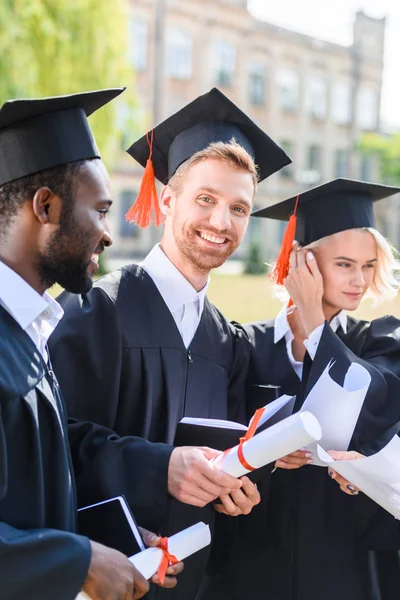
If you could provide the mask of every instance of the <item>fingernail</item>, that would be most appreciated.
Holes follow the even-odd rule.
[[[274,467],[271,472],[271,474],[275,472],[277,469],[277,467]]]
[[[307,255],[307,259],[310,260],[314,260],[314,254],[313,256],[312,252],[308,252]]]
[[[334,473],[331,469],[328,473],[331,478],[332,478]]]
[[[314,460],[310,459],[308,461],[307,459],[307,464],[310,464],[314,462],[312,461]]]
[[[308,451],[305,455],[306,458],[312,458],[313,454],[309,452]]]
[[[347,485],[347,489],[349,489],[353,495],[357,495],[358,493],[358,492],[355,488],[355,487],[351,485]]]

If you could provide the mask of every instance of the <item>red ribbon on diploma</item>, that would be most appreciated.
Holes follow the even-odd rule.
[[[163,554],[163,557],[157,572],[161,583],[163,586],[168,567],[171,565],[176,565],[179,561],[175,556],[169,553],[168,548],[168,537],[162,538],[161,536],[160,541],[158,548],[162,550]]]
[[[243,453],[243,444],[254,436],[255,433],[264,411],[264,408],[260,408],[256,410],[250,425],[245,435],[239,439],[238,456],[241,465],[249,471],[255,471],[256,469],[249,464],[246,460]]]

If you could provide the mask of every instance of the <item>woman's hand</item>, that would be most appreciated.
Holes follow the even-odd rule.
[[[341,490],[349,495],[356,495],[359,493],[359,489],[350,482],[336,472],[332,467],[328,467],[328,475],[339,484]],[[329,451],[328,454],[335,460],[355,460],[364,458],[363,454],[353,451]]]
[[[323,280],[314,256],[311,252],[299,247],[297,243],[294,244],[290,259],[290,271],[284,282],[284,284],[291,298],[297,309],[306,337],[310,335],[315,328],[324,323],[325,319],[322,307],[323,287]]]
[[[278,468],[290,470],[297,469],[312,462],[312,454],[306,449],[301,449],[290,454],[276,461],[275,468]]]

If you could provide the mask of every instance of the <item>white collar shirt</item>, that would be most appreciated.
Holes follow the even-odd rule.
[[[293,355],[292,344],[294,337],[288,322],[287,315],[287,306],[284,306],[275,320],[274,327],[274,343],[276,344],[283,338],[285,339],[287,352],[290,363],[300,380],[302,378],[303,362],[296,361]],[[320,325],[314,330],[304,342],[304,344],[311,358],[314,358],[321,338],[324,325]],[[345,334],[347,331],[347,314],[342,310],[330,321],[330,326],[335,333],[340,326]]]
[[[197,292],[189,282],[177,268],[169,259],[158,243],[151,251],[140,265],[152,279],[165,303],[172,315],[183,340],[185,347],[188,348],[198,328],[204,307],[205,298],[209,283],[209,278],[203,289]]]
[[[63,311],[60,305],[46,292],[42,296],[38,293],[21,277],[12,269],[0,261],[0,304],[9,313],[32,340],[41,354],[46,364],[48,360],[47,343],[49,338],[63,315]]]

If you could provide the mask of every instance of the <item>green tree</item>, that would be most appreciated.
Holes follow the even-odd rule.
[[[396,184],[400,183],[400,133],[390,136],[385,136],[373,133],[364,134],[359,143],[360,153],[366,156],[377,156],[381,175],[384,181],[388,183]]]
[[[114,0],[110,2],[103,0],[1,0],[0,5],[0,104],[11,97],[37,97],[72,93],[87,90],[128,85],[133,81],[132,69],[127,60],[126,0]],[[99,147],[104,155],[112,157],[118,143],[116,111],[117,104],[121,109],[132,97],[132,89],[115,103],[110,103],[90,119]],[[123,128],[133,126],[125,120]]]
[[[244,273],[247,274],[259,275],[267,273],[267,266],[262,259],[262,253],[260,243],[254,241],[250,243],[246,254],[244,268]]]

